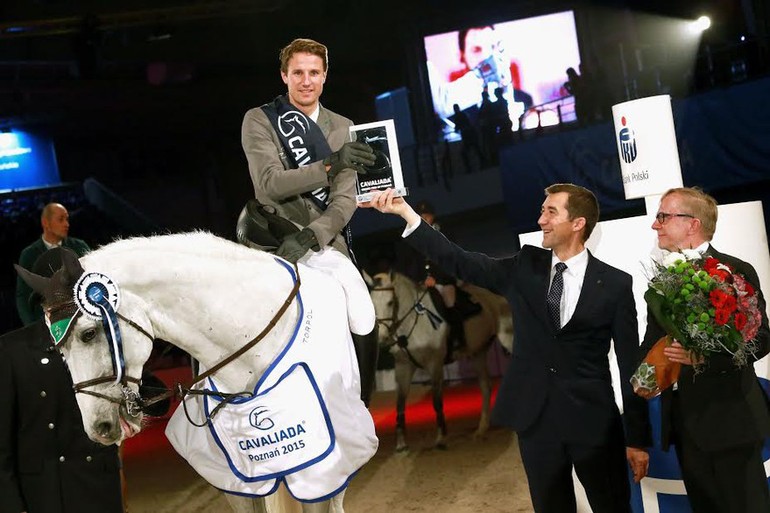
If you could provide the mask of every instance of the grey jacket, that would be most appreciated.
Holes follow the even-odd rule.
[[[351,169],[342,170],[330,184],[325,167],[321,160],[296,169],[291,168],[279,139],[269,120],[261,108],[254,108],[246,112],[243,120],[241,141],[247,160],[256,198],[265,205],[273,205],[281,215],[303,227],[309,227],[314,233],[319,243],[323,247],[330,244],[344,254],[348,254],[346,243],[341,231],[350,220],[356,208],[355,196],[356,192],[355,171]],[[339,150],[344,143],[350,141],[349,128],[353,122],[321,106],[317,123],[325,136],[333,152]],[[330,185],[329,206],[323,211],[311,200],[301,194]]]

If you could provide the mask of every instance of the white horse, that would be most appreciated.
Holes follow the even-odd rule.
[[[217,370],[195,388],[217,390],[216,395],[189,395],[170,422],[167,434],[177,450],[215,487],[234,493],[226,495],[235,512],[287,511],[296,507],[274,498],[281,483],[301,502],[303,513],[342,511],[342,496],[350,478],[376,451],[377,442],[370,414],[360,400],[360,383],[348,327],[344,293],[337,282],[325,274],[299,265],[300,289],[293,267],[272,256],[202,232],[116,241],[92,252],[80,259],[64,258],[64,265],[50,280],[19,271],[33,288],[44,295],[44,306],[71,372],[86,432],[93,440],[103,444],[120,443],[142,429],[141,399],[137,399],[139,376],[152,348],[152,338],[163,338],[184,350],[201,363],[202,369]],[[291,451],[288,470],[276,463],[278,450]],[[229,395],[244,392],[253,399],[231,397],[232,403],[214,411]],[[235,425],[230,442],[223,421],[229,419]],[[231,408],[248,408],[242,420]],[[221,477],[222,466],[237,469]],[[293,420],[281,429],[282,416]],[[187,420],[208,425],[194,428]]]
[[[447,350],[448,324],[440,317],[427,288],[419,286],[405,275],[395,272],[377,274],[368,279],[372,299],[377,317],[380,344],[388,347],[395,360],[395,375],[397,390],[396,451],[405,451],[408,447],[405,436],[405,406],[413,376],[417,368],[423,368],[430,376],[434,408],[438,430],[434,446],[441,448],[446,448],[446,424],[443,409],[443,367]],[[488,431],[491,397],[491,385],[487,362],[487,352],[496,339],[510,352],[513,342],[513,323],[510,310],[505,299],[486,290],[469,284],[461,285],[482,308],[480,313],[464,321],[466,346],[455,353],[458,357],[470,360],[476,372],[482,394],[482,411],[474,437],[481,437]]]

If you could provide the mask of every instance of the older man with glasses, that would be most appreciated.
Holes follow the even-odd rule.
[[[674,444],[689,499],[694,512],[739,512],[746,513],[770,511],[770,495],[762,457],[763,440],[770,434],[770,410],[768,400],[756,376],[752,361],[738,367],[728,352],[709,354],[707,363],[695,374],[692,356],[677,341],[664,350],[669,360],[683,364],[677,384],[663,392],[661,398],[661,440],[664,451]],[[757,292],[762,319],[757,338],[758,350],[753,356],[756,361],[770,352],[770,333],[764,300],[756,271],[750,264],[716,250],[710,243],[716,228],[718,214],[716,200],[698,188],[679,188],[669,190],[663,195],[652,228],[657,232],[659,248],[673,252],[690,249],[715,258],[744,276]],[[640,354],[644,356],[665,332],[648,310],[647,328]]]

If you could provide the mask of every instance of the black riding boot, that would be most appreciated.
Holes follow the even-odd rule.
[[[375,381],[378,356],[379,352],[377,326],[369,334],[363,335],[352,334],[353,343],[358,363],[361,385],[361,399],[368,408],[370,400],[375,387]]]
[[[446,320],[449,326],[449,333],[447,343],[447,356],[445,360],[448,364],[454,361],[454,353],[458,350],[464,348],[465,344],[464,317],[456,305],[454,307],[446,308]]]

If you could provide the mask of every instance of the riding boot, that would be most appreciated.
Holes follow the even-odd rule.
[[[447,342],[447,352],[446,363],[451,363],[454,359],[454,353],[458,350],[464,348],[465,344],[464,317],[456,305],[450,308],[446,308],[446,320],[449,326],[449,334]]]
[[[368,408],[371,397],[374,390],[378,356],[379,352],[378,339],[378,328],[376,325],[373,330],[368,334],[364,335],[358,335],[351,332],[358,363],[361,386],[361,399]]]

